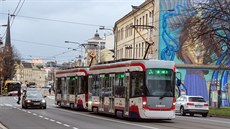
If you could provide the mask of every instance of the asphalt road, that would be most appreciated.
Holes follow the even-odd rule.
[[[107,115],[99,115],[93,114],[89,112],[79,111],[74,111],[60,108],[54,105],[54,97],[47,97],[48,103],[47,109],[21,109],[21,105],[16,105],[16,97],[0,97],[0,122],[4,125],[9,129],[217,129],[215,128],[222,129],[230,129],[230,119],[211,117],[204,118],[200,116],[193,116],[195,117],[187,116],[181,116],[177,115],[175,120],[167,120],[161,121],[157,120],[139,121],[132,121],[124,119],[120,119]]]

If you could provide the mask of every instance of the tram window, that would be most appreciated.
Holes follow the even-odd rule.
[[[101,83],[101,95],[102,97],[106,97],[110,96],[111,92],[110,94],[109,85],[109,75],[107,74],[105,75],[100,77]]]
[[[66,94],[66,88],[65,81],[66,83],[66,78],[61,78],[61,93],[63,97],[63,94]]]
[[[99,80],[98,75],[93,75],[92,78],[92,95],[95,96],[99,96],[99,91],[100,87],[99,84]]]
[[[131,75],[131,90],[130,94],[132,94],[129,96],[134,97],[136,97],[144,95],[144,83],[143,79],[144,77],[144,73],[142,72],[132,72]]]
[[[115,97],[117,97],[124,98],[125,96],[125,87],[124,82],[125,78],[123,77],[125,77],[124,73],[118,73],[120,74],[116,74],[115,77]]]
[[[76,85],[76,79],[77,81],[76,77],[70,77],[69,82],[69,94],[74,94],[74,88]]]
[[[61,78],[57,78],[56,82],[57,84],[57,89],[56,90],[59,95],[61,92]]]
[[[174,77],[173,72],[172,70],[152,69],[148,69],[146,75],[146,84],[149,97],[150,96],[162,96],[169,97],[174,96],[174,87],[175,87],[174,83],[174,79],[171,79]]]
[[[83,76],[80,76],[79,79],[79,84],[78,82],[79,86],[78,84],[79,88],[79,93],[86,93],[88,89],[87,88],[88,82],[87,81],[87,77]]]

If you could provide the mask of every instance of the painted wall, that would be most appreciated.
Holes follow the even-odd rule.
[[[190,26],[189,22],[196,19],[201,18],[198,11],[191,10],[191,6],[198,6],[191,0],[159,0],[160,11],[159,16],[159,29],[158,33],[159,37],[158,52],[158,59],[165,60],[174,60],[178,64],[205,64],[203,65],[211,64],[215,64],[217,65],[221,64],[230,65],[229,56],[229,50],[225,50],[221,48],[217,42],[207,36],[203,36],[198,40],[193,40],[192,33],[195,29],[194,27]],[[184,85],[187,90],[187,95],[199,95],[203,96],[207,100],[209,100],[209,91],[210,93],[211,99],[215,100],[216,85],[220,86],[221,92],[222,106],[229,106],[229,98],[230,94],[227,89],[226,85],[230,82],[229,71],[216,71],[205,69],[206,70],[182,69],[178,69],[182,74],[182,81]],[[209,28],[213,27],[213,25],[205,25]],[[208,90],[210,86],[210,91]]]

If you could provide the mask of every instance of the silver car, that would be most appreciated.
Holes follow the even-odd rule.
[[[194,116],[194,114],[200,114],[204,117],[207,117],[209,110],[209,106],[207,102],[206,102],[202,96],[190,96],[184,95],[186,96],[180,96],[176,101],[176,112],[178,112],[183,116],[187,114],[188,113],[191,115],[189,116]]]

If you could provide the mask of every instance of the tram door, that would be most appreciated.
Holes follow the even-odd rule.
[[[109,75],[109,79],[110,91],[111,93],[109,97],[109,112],[112,112],[113,113],[115,108],[114,107],[114,96],[115,88],[114,90],[115,86],[115,74],[111,74]]]
[[[130,83],[130,73],[125,73],[125,84],[124,82],[125,88],[125,115],[128,115],[129,107],[129,99],[130,85],[129,87]]]

